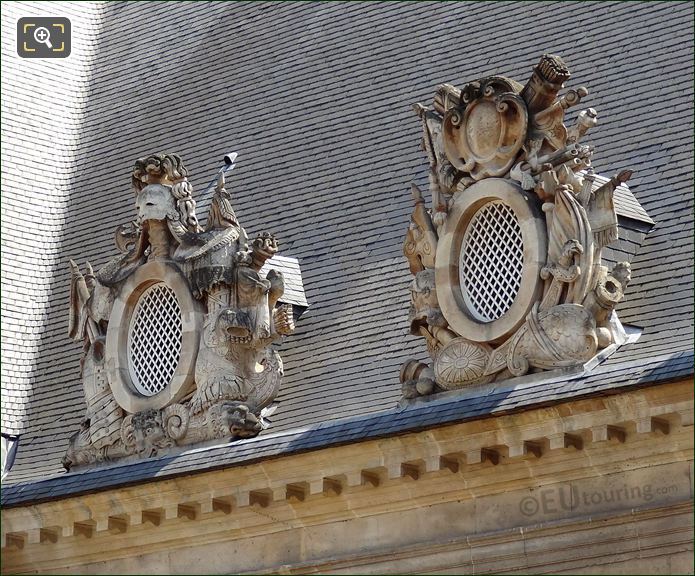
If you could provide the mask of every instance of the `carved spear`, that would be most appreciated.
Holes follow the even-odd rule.
[[[432,134],[428,124],[428,117],[432,116],[432,112],[420,103],[416,103],[413,107],[416,113],[421,120],[423,132],[423,147],[429,161],[429,184],[433,208],[433,220],[438,231],[445,219],[447,205],[443,197],[441,188],[437,172],[439,165]]]

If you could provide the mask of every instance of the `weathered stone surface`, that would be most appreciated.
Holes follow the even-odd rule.
[[[491,572],[608,573],[638,558],[649,573],[669,573],[666,557],[681,558],[671,566],[675,569],[692,556],[691,430],[674,415],[692,408],[692,381],[684,381],[601,398],[581,400],[515,414],[265,460],[239,466],[133,485],[2,510],[3,569],[9,573],[204,573],[284,572],[289,573],[480,573]],[[669,433],[639,432],[631,423],[649,416],[673,423]],[[622,425],[627,432],[622,443],[593,439],[592,429]],[[541,446],[540,455],[511,449],[516,441]],[[578,448],[566,440],[584,438]]]
[[[85,276],[73,261],[69,335],[84,344],[82,373],[87,409],[80,431],[73,436],[63,461],[66,468],[130,456],[158,456],[175,447],[217,438],[255,436],[268,423],[263,419],[278,391],[283,371],[281,358],[269,345],[295,329],[292,305],[279,303],[285,288],[282,273],[263,266],[278,250],[276,238],[264,232],[251,242],[237,220],[225,184],[224,173],[234,167],[235,154],[225,158],[226,168],[220,169],[205,231],[199,226],[187,170],[178,155],[158,154],[136,160],[131,179],[136,196],[136,220],[116,230],[116,244],[122,253],[95,274],[88,263]]]
[[[630,263],[618,262],[611,271],[601,263],[602,249],[619,237],[613,195],[617,187],[633,174],[628,169],[599,185],[590,165],[594,147],[579,144],[580,139],[598,122],[595,109],[583,110],[570,131],[564,126],[564,110],[579,103],[589,92],[582,87],[559,94],[570,74],[562,58],[545,54],[525,85],[497,75],[469,83],[460,90],[448,84],[438,86],[432,109],[419,104],[414,107],[423,124],[423,144],[430,163],[429,183],[433,209],[426,211],[422,193],[414,186],[415,209],[403,249],[415,278],[412,288],[411,333],[425,337],[435,376],[434,383],[406,377],[408,370],[401,371],[404,398],[477,385],[535,371],[578,366],[590,360],[598,351],[622,340],[613,313],[630,279]]]

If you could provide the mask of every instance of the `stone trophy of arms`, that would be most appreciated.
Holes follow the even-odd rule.
[[[223,174],[234,166],[235,154],[225,157],[228,165],[218,173],[206,228],[199,226],[187,170],[177,154],[157,154],[136,160],[132,175],[136,214],[135,221],[116,230],[116,244],[121,253],[95,274],[87,262],[85,274],[71,261],[72,271],[69,336],[84,344],[81,372],[87,409],[79,431],[72,436],[63,462],[66,468],[127,457],[153,457],[180,446],[221,438],[256,436],[265,426],[282,378],[282,361],[270,344],[295,330],[291,304],[279,303],[285,287],[282,274],[272,269],[262,274],[261,267],[279,250],[274,236],[264,233],[250,241],[236,218]]]
[[[580,144],[581,137],[598,122],[594,109],[583,110],[570,130],[564,124],[565,109],[578,104],[589,92],[582,87],[559,94],[570,74],[562,58],[544,54],[525,85],[499,75],[470,82],[460,90],[447,84],[438,87],[432,107],[414,106],[423,127],[423,147],[429,159],[429,188],[433,208],[426,209],[422,192],[413,184],[415,207],[403,249],[414,277],[411,287],[410,330],[413,335],[424,337],[432,362],[427,364],[409,360],[400,371],[405,399],[440,391],[474,387],[513,376],[581,365],[605,348],[620,343],[622,333],[614,311],[630,279],[630,264],[621,261],[611,269],[602,264],[602,249],[618,238],[618,225],[613,198],[614,190],[632,175],[624,170],[599,187],[591,168],[592,147]]]

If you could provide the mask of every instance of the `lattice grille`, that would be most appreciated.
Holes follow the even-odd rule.
[[[164,283],[157,283],[146,289],[140,297],[132,315],[128,338],[128,360],[131,379],[137,391],[146,396],[152,396],[163,390],[170,382],[179,362],[182,343],[182,322],[180,306],[173,290]]]
[[[459,264],[459,277],[463,295],[470,312],[478,321],[489,322],[501,317],[512,305],[519,291],[523,269],[523,242],[519,222],[512,209],[501,201],[493,201],[480,208],[470,221],[463,238]]]

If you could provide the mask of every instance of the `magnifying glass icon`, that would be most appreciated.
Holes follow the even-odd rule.
[[[34,32],[33,35],[36,42],[44,44],[50,49],[52,49],[52,45],[50,41],[50,34],[49,30],[45,27],[37,27]]]

